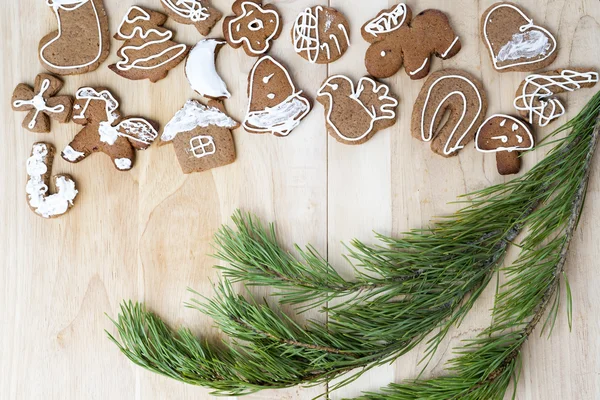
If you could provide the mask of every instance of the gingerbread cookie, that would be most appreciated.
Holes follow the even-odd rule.
[[[583,88],[592,88],[599,80],[599,73],[579,68],[572,69],[561,69],[527,76],[518,88],[514,102],[514,106],[525,119],[531,124],[536,124],[543,127],[565,114],[565,108],[560,99],[553,97],[557,94],[565,92],[571,92]]]
[[[203,171],[233,163],[236,157],[235,146],[231,130],[239,127],[239,123],[235,121],[226,114],[223,105],[216,101],[210,101],[207,107],[195,100],[188,100],[165,127],[161,137],[161,142],[172,142],[180,165],[185,174]]]
[[[39,44],[39,59],[43,66],[52,73],[63,75],[82,74],[96,70],[108,56],[110,51],[110,35],[107,15],[102,0],[47,0],[46,2],[52,9],[57,19],[59,29],[43,37]]]
[[[156,82],[166,77],[169,71],[177,66],[185,57],[189,48],[184,44],[180,44],[172,41],[173,32],[161,26],[167,21],[167,15],[137,6],[132,6],[128,11],[114,37],[118,40],[124,41],[123,45],[116,53],[122,60],[108,67],[122,77],[133,80],[148,79],[152,82]]]
[[[84,87],[77,91],[74,109],[73,121],[85,127],[77,134],[73,140],[62,152],[63,159],[72,163],[79,162],[91,154],[100,151],[110,156],[116,168],[122,171],[131,170],[136,155],[134,150],[146,150],[158,136],[157,123],[141,118],[131,118],[123,119],[119,111],[119,104],[113,95],[108,90],[101,88]]]
[[[352,80],[345,76],[337,75],[328,78],[319,90],[317,99],[325,108],[326,127],[330,135],[343,144],[357,145],[367,142],[374,134],[395,124],[397,120],[396,109],[398,105],[398,99],[390,93],[390,89],[387,85],[378,83],[367,77],[360,78],[356,89]]]
[[[387,78],[398,72],[403,65],[411,79],[421,79],[429,75],[432,54],[445,60],[454,57],[461,49],[461,42],[451,26],[448,17],[442,11],[430,9],[422,12],[412,19],[412,10],[404,2],[393,7],[382,11],[374,18],[368,21],[362,28],[362,37],[371,44],[365,56],[365,64],[369,74],[377,78]]]
[[[477,150],[486,153],[496,153],[497,169],[501,175],[509,175],[518,173],[521,168],[521,163],[520,152],[532,149],[534,146],[534,139],[529,126],[519,119],[508,115],[497,114],[488,118],[480,127],[476,135],[475,142]]]
[[[301,121],[310,111],[311,105],[308,99],[301,95],[303,91],[297,91],[287,70],[280,63],[270,56],[264,56],[255,63],[250,73],[248,87],[249,105],[243,125],[248,132],[261,134],[270,133],[280,137],[287,136],[298,126]]]
[[[73,180],[69,175],[58,175],[54,176],[54,182],[56,189],[56,194],[49,194],[49,183],[55,151],[53,146],[46,143],[39,142],[33,144],[31,154],[27,161],[26,167],[28,178],[26,186],[26,190],[29,207],[38,215],[45,218],[53,218],[58,217],[64,214],[74,205],[74,201],[78,193]]]
[[[466,144],[473,140],[477,130],[485,118],[487,107],[487,98],[482,84],[470,74],[460,70],[450,69],[436,72],[431,75],[423,86],[414,106],[411,121],[412,136],[425,142],[431,142],[431,149],[436,153],[445,157],[455,156]],[[447,111],[449,116],[446,122],[440,126]]]
[[[207,36],[215,25],[222,17],[222,13],[209,5],[209,0],[160,0],[163,6],[169,16],[179,23],[190,25],[194,25],[203,36]]]
[[[483,15],[481,22],[481,35],[488,49],[494,67],[498,72],[519,71],[526,72],[538,70],[551,64],[557,58],[557,42],[554,36],[546,29],[537,25],[515,4],[506,2],[493,4]]]
[[[335,9],[329,7],[317,6],[306,9],[297,16],[292,32],[292,37],[295,51],[302,57],[312,63],[325,64],[333,62],[342,57],[350,45],[350,40],[349,36],[350,30],[349,24],[344,15]]]
[[[260,56],[268,51],[273,41],[278,38],[281,32],[282,25],[280,16],[276,8],[270,4],[263,6],[261,0],[236,0],[232,7],[234,15],[225,18],[223,25],[223,33],[228,43],[234,48],[243,47],[245,52],[250,56]]]
[[[188,56],[185,67],[185,73],[192,89],[201,95],[209,98],[216,99],[229,98],[230,94],[225,83],[216,71],[216,59],[218,51],[226,42],[214,39],[206,39],[201,41],[193,47]]]
[[[39,74],[35,80],[35,89],[25,84],[19,84],[15,89],[12,96],[12,109],[15,111],[29,111],[22,124],[23,128],[36,133],[46,133],[50,132],[50,118],[62,123],[70,121],[74,99],[70,96],[54,96],[59,92],[63,85],[62,80],[49,74]]]

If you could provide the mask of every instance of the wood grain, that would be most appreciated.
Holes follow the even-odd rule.
[[[81,194],[75,208],[61,219],[46,221],[32,214],[25,201],[25,162],[33,142],[43,140],[63,149],[80,127],[54,124],[51,135],[31,134],[20,127],[24,114],[10,111],[10,93],[19,82],[31,82],[42,69],[35,55],[39,39],[57,26],[51,11],[39,0],[6,1],[0,18],[4,39],[0,44],[3,66],[0,82],[0,107],[5,145],[0,149],[0,222],[0,321],[0,399],[210,399],[209,391],[153,375],[129,363],[106,338],[104,329],[115,332],[104,312],[114,317],[123,298],[143,301],[174,326],[187,325],[200,335],[219,335],[209,319],[182,306],[191,297],[186,287],[211,295],[210,279],[216,279],[210,244],[213,233],[239,207],[276,222],[283,243],[312,243],[348,278],[353,272],[343,259],[343,243],[355,238],[372,242],[372,231],[398,235],[409,229],[427,225],[431,218],[453,212],[455,196],[504,181],[497,173],[494,159],[468,148],[458,157],[447,160],[433,154],[426,145],[411,138],[409,130],[412,105],[424,81],[411,81],[403,71],[386,81],[400,97],[399,123],[360,146],[343,146],[325,134],[322,106],[315,102],[313,111],[290,137],[284,139],[249,134],[240,129],[234,133],[239,155],[237,163],[207,173],[183,176],[170,146],[156,147],[139,155],[135,169],[127,173],[116,172],[108,157],[98,154],[74,166],[57,157],[53,172],[73,174]],[[596,269],[600,255],[600,211],[600,162],[595,162],[586,208],[572,248],[567,270],[574,295],[574,327],[569,333],[564,306],[551,337],[533,337],[523,352],[523,374],[517,386],[517,399],[600,399],[599,329],[600,299]],[[389,0],[275,0],[285,20],[282,36],[275,43],[272,54],[289,66],[298,87],[313,98],[321,82],[330,74],[344,73],[356,80],[365,73],[363,58],[367,45],[358,34],[361,25],[380,10],[397,3]],[[463,68],[481,78],[487,90],[490,112],[512,112],[513,93],[525,74],[494,72],[479,36],[478,18],[493,0],[423,0],[408,2],[415,13],[433,7],[447,12],[464,45],[460,53],[449,61],[434,60],[433,70],[449,67]],[[520,0],[539,24],[549,27],[559,38],[559,57],[552,67],[579,66],[599,68],[600,50],[600,5],[597,0]],[[188,98],[195,98],[185,78],[182,65],[171,71],[168,78],[156,84],[127,81],[108,70],[119,44],[114,40],[111,57],[97,72],[68,78],[63,93],[73,93],[82,85],[101,84],[113,89],[120,98],[124,114],[148,116],[164,125]],[[352,27],[351,46],[344,58],[328,66],[309,64],[293,53],[289,35],[294,18],[304,7],[329,4],[346,14]],[[225,47],[219,55],[218,68],[234,96],[225,104],[232,115],[242,120],[247,102],[246,79],[253,62],[243,51]],[[354,396],[392,382],[417,376],[422,345],[395,363],[369,372],[355,383],[332,394],[332,399]],[[494,288],[489,289],[460,327],[454,330],[424,375],[440,375],[454,345],[473,336],[488,324]],[[260,392],[247,399],[311,399],[326,389],[322,387]],[[536,133],[540,138],[575,114],[595,92],[587,90],[566,96],[569,116]],[[128,7],[134,2],[105,1],[114,33]],[[176,30],[176,40],[192,45],[201,38],[193,27],[167,22],[167,26]],[[232,0],[212,0],[223,13],[229,13]],[[526,169],[544,156],[542,150],[525,158]],[[134,3],[160,9],[159,0],[141,0]],[[221,36],[219,23],[210,36]],[[315,312],[306,317],[325,318]]]

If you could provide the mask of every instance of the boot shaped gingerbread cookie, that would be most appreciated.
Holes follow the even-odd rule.
[[[62,123],[70,121],[73,104],[73,100],[71,96],[55,96],[63,86],[63,82],[58,78],[48,74],[39,74],[36,78],[34,88],[22,83],[15,88],[12,98],[12,107],[14,111],[29,111],[23,122],[22,127],[30,131],[37,133],[46,133],[50,132],[50,118]]]
[[[415,80],[424,78],[429,74],[432,54],[444,59],[448,59],[456,55],[461,49],[460,40],[452,28],[446,15],[442,11],[432,9],[423,11],[413,18],[411,9],[405,3],[401,3],[396,6],[382,11],[374,18],[366,23],[362,28],[362,37],[371,44],[365,56],[365,63],[369,74],[377,78],[386,78],[395,74],[403,65],[410,78]]]
[[[119,104],[112,94],[107,90],[102,88],[95,88],[85,87],[78,90],[73,114],[73,121],[84,126],[74,139],[62,152],[62,157],[69,162],[76,163],[82,160],[92,153],[100,151],[110,156],[116,168],[122,171],[132,169],[135,156],[135,149],[146,150],[158,136],[157,126],[154,122],[140,118],[134,118],[122,119],[118,110]]]
[[[137,80],[148,79],[153,83],[166,77],[169,71],[177,66],[185,57],[189,48],[184,44],[180,44],[172,41],[173,32],[161,26],[168,20],[166,15],[133,5],[128,11],[120,26],[115,38],[125,42],[122,47],[118,50],[117,55],[123,59],[109,67],[112,71],[128,79]]]
[[[39,46],[39,58],[44,68],[56,74],[63,75],[82,74],[96,70],[108,56],[110,49],[110,37],[108,20],[102,0],[47,0],[47,4],[51,7],[57,19],[58,25],[58,30],[50,33],[41,39]]]

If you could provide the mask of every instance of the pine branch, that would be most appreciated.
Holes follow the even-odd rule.
[[[558,153],[564,156],[561,169],[554,173],[558,183],[552,191],[552,198],[528,217],[526,222],[531,231],[521,244],[523,250],[515,263],[504,269],[509,279],[496,299],[493,324],[477,338],[458,351],[460,356],[450,362],[450,368],[455,374],[451,376],[390,385],[379,394],[371,393],[361,398],[365,400],[452,399],[503,399],[512,379],[518,379],[519,353],[550,307],[551,311],[541,329],[553,326],[558,313],[560,280],[564,273],[569,248],[582,212],[593,158],[600,136],[600,94],[597,94],[580,114],[563,129],[571,129],[571,133],[565,142],[564,149],[569,149],[569,155]],[[568,301],[571,305],[570,290],[567,282]]]

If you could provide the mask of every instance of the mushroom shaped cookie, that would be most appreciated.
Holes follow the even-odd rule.
[[[532,149],[534,146],[534,139],[529,127],[524,122],[517,118],[511,116],[499,114],[495,114],[486,120],[479,129],[476,136],[476,146],[477,150],[485,153],[496,153],[497,166],[498,172],[502,175],[509,175],[518,173],[521,168],[520,152]]]

